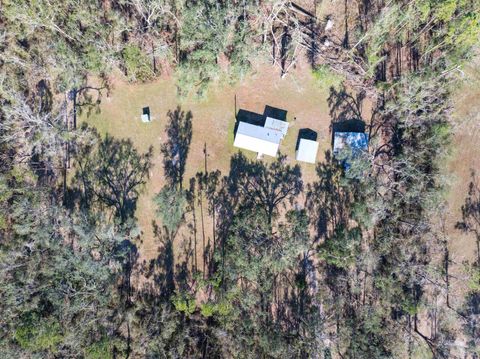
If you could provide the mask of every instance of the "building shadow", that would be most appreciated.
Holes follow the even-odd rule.
[[[240,109],[237,114],[236,117],[236,121],[234,129],[234,136],[236,135],[239,123],[242,122],[248,123],[256,126],[260,126],[262,127],[264,126],[266,117],[265,117],[261,114],[242,109]]]
[[[149,121],[150,121],[151,117],[150,111],[150,107],[147,106],[142,108],[142,114],[143,116],[147,116]]]
[[[298,150],[300,141],[301,139],[305,139],[309,140],[316,141],[318,136],[317,132],[311,129],[307,128],[302,128],[304,129],[300,129],[299,132],[297,139],[295,150],[296,151]]]
[[[283,121],[286,121],[287,111],[285,110],[274,107],[267,105],[266,104],[263,115],[265,118],[268,117]]]
[[[345,120],[336,122],[332,122],[331,126],[332,130],[331,137],[331,144],[333,147],[334,140],[334,136],[336,132],[351,132],[364,133],[366,128],[366,125],[364,121],[360,119],[352,119],[348,120]]]
[[[287,121],[287,112],[288,111],[267,105],[266,104],[263,114],[261,114],[242,109],[239,109],[236,115],[236,122],[234,128],[234,136],[236,135],[239,123],[244,122],[253,125],[263,127],[265,124],[267,116],[282,121]]]
[[[332,131],[335,132],[365,132],[366,126],[364,121],[359,119],[352,119],[350,120],[346,120],[332,123]]]

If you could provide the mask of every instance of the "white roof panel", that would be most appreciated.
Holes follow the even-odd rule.
[[[252,137],[279,144],[282,138],[282,134],[278,131],[263,127],[254,125],[244,122],[239,122],[239,125],[237,129],[237,134],[241,134]]]
[[[296,160],[311,163],[316,163],[316,160],[319,144],[318,142],[301,138],[299,144],[298,149],[296,153]]]
[[[286,134],[289,126],[288,122],[279,120],[269,117],[267,117],[265,123],[264,127],[271,130],[280,131],[282,134],[283,138]]]
[[[257,138],[241,134],[237,134],[235,138],[234,145],[236,147],[256,152],[260,154],[265,154],[274,157],[276,157],[278,150],[279,144],[267,141]]]
[[[234,144],[235,147],[241,148],[275,157],[277,155],[278,149],[282,136],[280,132],[264,128],[264,127],[252,125],[244,122],[240,122],[236,134]]]

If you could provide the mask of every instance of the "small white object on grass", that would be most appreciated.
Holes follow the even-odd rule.
[[[325,28],[325,31],[328,31],[332,29],[334,25],[334,22],[330,17],[327,21]]]
[[[146,123],[151,122],[151,120],[149,114],[142,114],[141,117],[142,122]]]

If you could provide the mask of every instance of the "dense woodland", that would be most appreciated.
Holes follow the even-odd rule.
[[[0,350],[2,358],[474,358],[480,357],[480,189],[478,174],[473,173],[458,229],[477,236],[477,262],[466,263],[470,285],[464,298],[454,298],[449,289],[448,236],[431,223],[443,201],[444,184],[441,168],[448,152],[451,133],[451,93],[462,74],[462,64],[470,60],[480,35],[480,5],[478,0],[371,0],[338,2],[338,11],[348,13],[345,23],[331,30],[324,19],[287,0],[115,0],[58,1],[0,0]],[[177,79],[178,96],[204,96],[211,83],[240,81],[260,58],[279,68],[279,77],[287,77],[300,58],[309,61],[312,71],[325,83],[341,81],[340,89],[332,87],[330,102],[333,122],[341,113],[354,115],[362,96],[374,99],[375,108],[368,128],[372,138],[368,153],[360,156],[344,153],[352,165],[347,169],[329,154],[317,167],[317,181],[305,184],[299,167],[287,164],[281,155],[273,162],[251,161],[239,153],[231,158],[230,173],[206,170],[189,179],[183,176],[192,134],[191,114],[179,108],[169,112],[168,140],[161,150],[167,184],[155,197],[158,221],[155,233],[162,245],[158,258],[149,263],[139,262],[137,244],[142,235],[135,216],[136,203],[152,167],[153,150],[140,153],[129,140],[99,135],[95,129],[76,123],[75,111],[97,104],[89,94],[108,90],[111,74],[120,69],[131,82],[149,81],[167,72]],[[174,262],[173,242],[180,228],[190,228],[194,240],[184,263]],[[205,216],[213,226],[213,239],[206,244],[201,232]],[[103,79],[99,88],[89,88],[88,76]],[[133,279],[143,276],[143,286]]]

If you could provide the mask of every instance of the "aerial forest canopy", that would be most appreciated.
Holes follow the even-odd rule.
[[[456,228],[475,239],[475,259],[461,263],[462,275],[450,272],[449,235],[437,224],[448,187],[443,167],[451,152],[453,132],[453,94],[465,77],[464,65],[475,61],[480,35],[480,0],[394,0],[390,1],[284,0],[0,0],[0,358],[480,358],[480,183],[474,171]],[[185,173],[197,119],[185,106],[165,110],[166,129],[159,151],[153,147],[137,148],[130,138],[117,138],[78,120],[80,112],[100,112],[119,76],[133,86],[167,77],[174,79],[178,101],[204,101],[212,87],[233,86],[248,77],[260,62],[275,69],[279,81],[287,81],[300,63],[330,94],[328,101],[332,123],[348,114],[361,117],[360,101],[368,97],[373,107],[368,129],[371,139],[367,152],[355,156],[347,151],[336,157],[327,149],[324,161],[316,163],[314,180],[306,179],[300,166],[281,154],[271,160],[252,159],[240,152],[229,157],[229,169],[223,172],[207,164],[208,152],[194,177]],[[163,168],[164,178],[146,206],[153,216],[156,257],[146,261],[139,248],[146,234],[138,219],[139,200],[150,183],[154,166]],[[450,289],[456,275],[469,285],[461,294]],[[187,247],[175,244],[186,232],[192,239]]]

